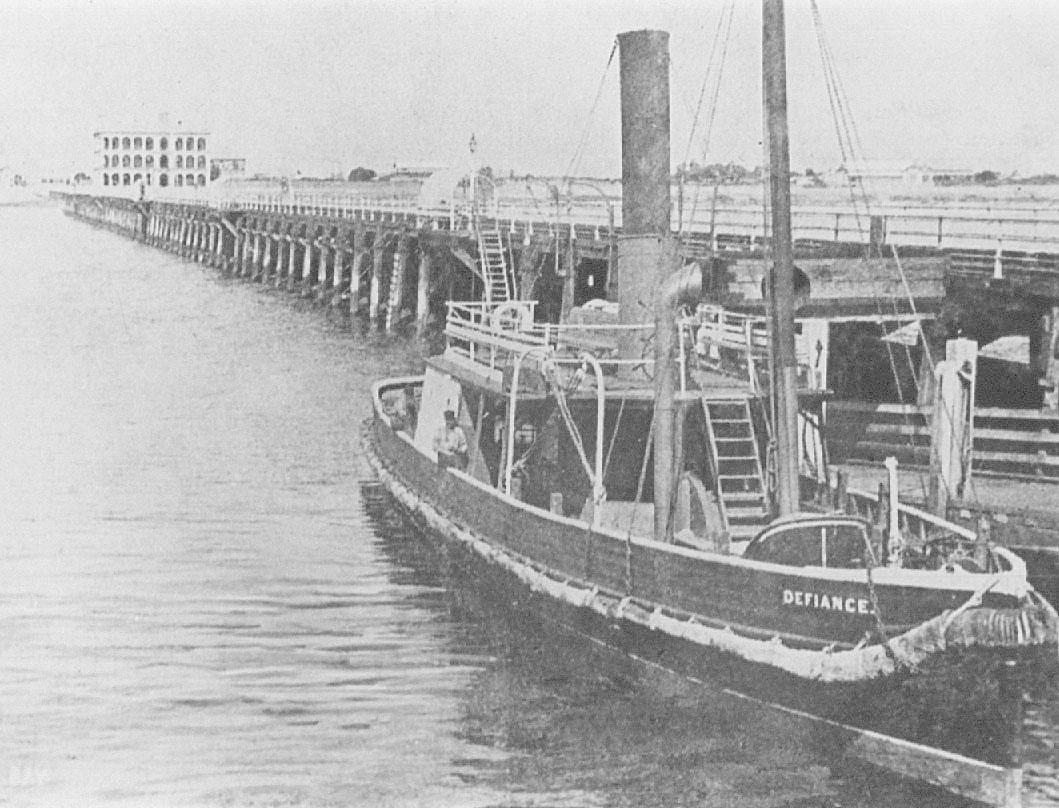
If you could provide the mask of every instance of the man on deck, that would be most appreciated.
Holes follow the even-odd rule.
[[[468,457],[468,452],[466,436],[456,422],[454,410],[445,410],[444,415],[444,422],[434,436],[433,447],[438,456],[438,463],[442,468],[453,467],[463,470],[467,467]]]

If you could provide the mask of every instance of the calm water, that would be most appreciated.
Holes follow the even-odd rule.
[[[370,379],[416,368],[414,345],[352,334],[292,300],[64,218],[56,209],[0,209],[0,771],[0,804],[18,806],[821,806],[958,805],[960,801],[826,757],[806,732],[782,717],[640,669],[553,629],[527,625],[484,600],[444,563],[370,482],[356,442]],[[1037,703],[1027,717],[1037,799],[1059,799],[1059,785],[1048,762],[1053,757],[1058,700]]]

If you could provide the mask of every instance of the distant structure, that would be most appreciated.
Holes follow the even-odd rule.
[[[195,187],[205,187],[210,183],[209,133],[202,131],[161,130],[155,131],[113,130],[94,132],[96,161],[93,173],[96,186]]]
[[[862,183],[871,190],[886,191],[913,190],[919,188],[962,183],[972,180],[975,173],[972,169],[952,168],[937,168],[916,164],[876,162],[863,162],[840,166],[828,180],[828,185],[842,185],[852,182]]]
[[[210,177],[218,179],[237,178],[245,177],[246,173],[246,158],[223,157],[209,159],[210,171]]]

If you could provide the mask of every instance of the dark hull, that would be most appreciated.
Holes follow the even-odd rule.
[[[863,682],[821,684],[747,662],[726,654],[625,621],[609,618],[530,590],[516,577],[459,542],[447,541],[418,514],[391,500],[437,549],[429,561],[444,573],[446,584],[462,602],[470,600],[487,619],[502,619],[526,632],[557,629],[585,639],[587,653],[604,653],[608,668],[623,677],[646,677],[653,680],[658,671],[674,673],[686,680],[731,695],[744,695],[846,724],[927,744],[1002,766],[1011,764],[1018,724],[1018,705],[997,684],[1002,680],[995,655],[964,653],[934,662],[929,669],[914,677],[905,674]],[[851,739],[846,732],[831,730],[821,744],[834,744],[837,755]]]
[[[371,455],[396,482],[461,530],[556,580],[565,581],[653,610],[661,606],[664,614],[756,640],[780,639],[787,647],[807,649],[850,648],[868,637],[894,637],[964,604],[976,593],[973,588],[928,589],[875,582],[874,597],[884,618],[881,627],[872,607],[873,595],[862,570],[835,573],[859,573],[860,580],[804,574],[681,549],[651,542],[630,542],[604,531],[593,531],[584,523],[556,516],[503,497],[465,475],[441,470],[377,415],[370,427]],[[1019,605],[1014,597],[987,593],[983,605],[1011,609]]]

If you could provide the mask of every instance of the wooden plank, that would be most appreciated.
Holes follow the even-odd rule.
[[[990,418],[1013,419],[1041,421],[1051,423],[1059,430],[1059,416],[1034,409],[1014,409],[978,407],[975,411],[976,420],[982,418]]]
[[[1019,453],[1011,452],[998,452],[975,450],[973,456],[973,461],[992,462],[1007,462],[1038,466],[1059,466],[1059,456],[1044,454]]]
[[[879,403],[856,401],[830,401],[828,405],[829,414],[833,412],[876,413],[906,415],[925,415],[929,408],[922,408],[916,405],[906,404]]]
[[[929,438],[931,433],[928,425],[886,424],[872,423],[867,426],[866,433],[878,435],[908,435]]]
[[[1019,443],[1032,443],[1059,446],[1059,434],[1048,432],[1033,432],[1021,430],[986,428],[977,428],[973,431],[975,439],[994,440],[1002,440]]]
[[[862,457],[866,454],[876,456],[894,455],[899,457],[910,455],[916,460],[928,460],[930,451],[929,446],[916,445],[911,447],[906,443],[871,441],[858,441],[855,446],[855,453]]]

